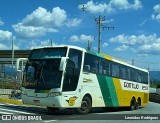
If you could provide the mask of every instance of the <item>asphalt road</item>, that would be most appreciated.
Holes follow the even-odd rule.
[[[77,113],[73,110],[61,110],[57,112],[54,112],[54,113],[47,110],[46,108],[29,106],[20,106],[8,104],[1,104],[0,102],[0,119],[10,118],[12,119],[12,121],[6,120],[0,121],[0,122],[4,122],[9,123],[7,122],[17,123],[17,122],[16,118],[20,118],[18,120],[18,122],[23,122],[23,123],[27,122],[33,123],[31,122],[46,123],[70,123],[74,122],[79,123],[98,123],[96,122],[104,123],[108,122],[117,123],[118,120],[118,123],[139,122],[144,122],[144,121],[145,120],[140,120],[138,118],[143,118],[147,119],[145,122],[153,122],[151,123],[158,122],[156,123],[160,122],[160,104],[150,102],[148,106],[146,107],[141,107],[140,109],[132,111],[130,111],[125,108],[113,108],[105,109],[99,108],[93,109],[91,113],[86,115],[82,115],[76,114]],[[33,121],[34,118],[41,119],[43,120],[41,121]],[[157,118],[159,120],[147,120],[152,118],[155,119]],[[30,121],[26,121],[29,119],[30,119]],[[130,118],[131,120],[127,119]],[[139,120],[137,121],[136,119],[137,119]]]

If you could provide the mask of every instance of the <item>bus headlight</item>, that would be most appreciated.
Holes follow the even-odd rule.
[[[48,94],[48,97],[60,96],[61,94],[61,92],[52,92]]]

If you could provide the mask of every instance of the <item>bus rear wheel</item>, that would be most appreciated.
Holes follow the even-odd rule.
[[[139,97],[136,103],[136,109],[138,109],[141,105],[141,99]]]
[[[92,107],[91,100],[89,97],[85,96],[82,101],[81,106],[81,107],[76,109],[77,113],[81,114],[85,114],[89,113]]]
[[[130,104],[130,110],[132,111],[136,109],[136,102],[135,98],[132,98]]]

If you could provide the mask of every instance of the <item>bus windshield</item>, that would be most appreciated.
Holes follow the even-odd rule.
[[[24,77],[23,84],[22,86],[29,89],[45,89],[60,88],[61,83],[62,71],[59,71],[60,59],[49,59],[45,60],[32,60],[28,61],[26,65]]]
[[[60,88],[61,82],[62,71],[59,71],[59,69],[61,57],[65,57],[66,55],[67,48],[65,47],[61,47],[63,48],[48,48],[36,49],[32,51],[29,57],[29,60],[26,65],[24,73],[23,82],[22,86],[26,88],[33,89],[45,89]]]
[[[36,49],[32,51],[30,57],[29,55],[29,59],[45,59],[58,58],[65,57],[67,49],[68,48],[44,48],[42,49]]]

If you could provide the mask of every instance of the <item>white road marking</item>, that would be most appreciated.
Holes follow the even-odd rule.
[[[15,114],[13,113],[6,112],[2,111],[4,112],[0,112],[0,114]]]
[[[6,111],[19,113],[28,114],[35,114],[33,113],[29,113],[21,111],[18,111],[6,109],[0,109],[1,110]]]
[[[58,121],[59,120],[49,120],[45,121],[42,121],[46,123]]]
[[[71,117],[68,118],[75,118],[80,117],[82,116],[73,116]]]

